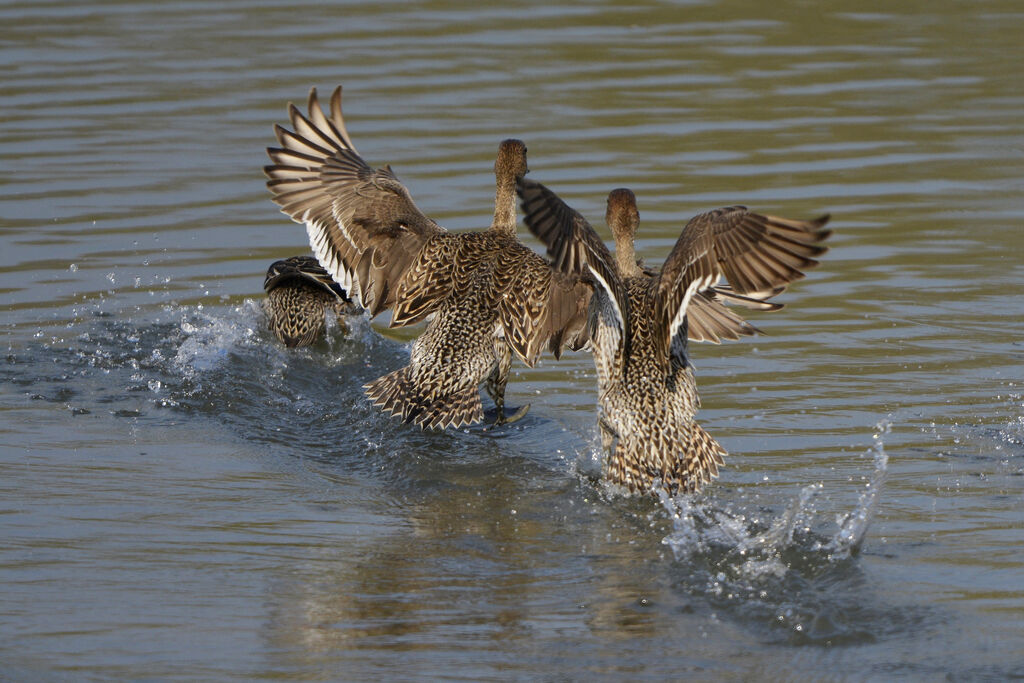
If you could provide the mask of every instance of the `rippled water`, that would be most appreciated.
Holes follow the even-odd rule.
[[[1007,0],[968,4],[942,1],[919,7],[825,3],[778,6],[749,2],[527,5],[471,10],[439,2],[233,5],[10,2],[3,5],[0,198],[2,331],[7,346],[0,374],[0,678],[305,678],[309,679],[510,678],[1002,678],[1024,675],[1024,252],[1023,11]],[[424,210],[452,230],[489,223],[496,143],[512,135],[528,142],[532,173],[600,225],[608,189],[628,185],[639,197],[642,224],[638,252],[653,265],[663,260],[686,218],[701,210],[733,202],[796,218],[831,211],[836,234],[821,267],[784,295],[785,310],[753,320],[767,335],[737,343],[693,348],[703,402],[701,421],[732,453],[719,481],[700,495],[659,500],[625,498],[600,485],[593,366],[585,353],[514,371],[508,401],[533,404],[526,420],[496,432],[423,433],[384,418],[363,399],[360,384],[404,364],[411,334],[366,321],[308,350],[288,352],[267,336],[259,308],[263,272],[273,259],[308,251],[303,231],[270,204],[260,169],[287,101],[344,83],[350,134],[370,163],[391,163]]]

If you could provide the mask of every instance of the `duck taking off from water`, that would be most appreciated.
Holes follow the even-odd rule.
[[[345,316],[360,314],[360,309],[349,298],[343,289],[312,256],[295,256],[276,261],[267,270],[264,287],[267,297],[262,304],[271,330],[286,347],[302,347],[315,343],[323,333],[325,326],[325,317],[328,311],[333,311],[340,326],[345,326]]]
[[[309,95],[307,116],[291,103],[288,108],[292,130],[274,126],[280,147],[267,149],[273,164],[265,168],[274,201],[296,221],[305,224],[316,259],[372,317],[390,308],[392,327],[430,321],[413,345],[409,365],[365,385],[367,396],[387,413],[426,428],[460,427],[484,420],[479,388],[483,382],[497,407],[497,423],[504,423],[504,393],[513,354],[532,367],[546,344],[557,356],[566,344],[575,348],[585,343],[586,307],[580,301],[587,288],[575,275],[561,274],[516,238],[515,183],[527,173],[526,146],[519,140],[502,141],[495,164],[497,190],[492,225],[484,231],[450,233],[421,212],[389,166],[373,170],[357,153],[344,125],[340,86],[333,92],[328,112],[322,110],[314,88]]]
[[[528,228],[544,242],[555,265],[565,273],[589,274],[593,292],[589,299],[588,330],[598,377],[600,428],[606,456],[604,471],[606,479],[634,491],[695,492],[716,477],[727,451],[694,420],[699,402],[693,370],[687,355],[687,339],[717,341],[752,334],[758,330],[721,304],[730,303],[757,310],[776,310],[782,306],[766,301],[805,275],[800,270],[814,267],[826,248],[820,245],[831,233],[823,228],[829,217],[800,221],[756,214],[738,205],[696,215],[685,227],[659,273],[641,268],[634,255],[633,240],[639,221],[635,197],[629,189],[616,189],[609,194],[606,219],[615,239],[615,255],[611,254],[591,225],[544,185],[523,179],[517,184]]]

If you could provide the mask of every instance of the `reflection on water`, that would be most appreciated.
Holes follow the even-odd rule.
[[[0,586],[0,678],[449,678],[656,678],[1007,677],[1021,674],[1024,353],[1021,86],[1023,12],[1007,0],[977,6],[937,1],[926,12],[825,2],[810,12],[747,2],[462,8],[426,0],[401,4],[240,5],[194,12],[176,5],[9,3],[0,8],[6,31],[0,210],[5,353],[0,369]],[[785,310],[753,320],[766,334],[744,342],[693,348],[703,402],[700,420],[731,452],[718,483],[700,496],[661,500],[625,498],[600,484],[591,359],[584,353],[514,369],[507,399],[533,406],[526,419],[497,432],[423,433],[381,416],[362,396],[361,384],[405,363],[411,333],[367,321],[303,351],[287,352],[267,333],[257,301],[267,264],[307,249],[305,234],[270,204],[260,171],[286,102],[343,82],[350,130],[368,161],[392,164],[423,210],[451,229],[480,228],[489,222],[497,141],[518,136],[529,144],[532,172],[600,227],[608,189],[627,185],[637,192],[642,222],[637,254],[660,264],[689,215],[734,202],[785,216],[832,212],[836,233],[822,266],[784,294]]]

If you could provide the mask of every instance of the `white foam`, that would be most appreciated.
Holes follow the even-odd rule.
[[[174,366],[187,378],[194,378],[196,374],[206,372],[219,366],[228,359],[230,350],[246,344],[256,336],[255,330],[258,325],[262,315],[259,305],[248,299],[241,305],[231,310],[229,317],[221,317],[200,311],[186,311],[181,319],[180,328],[184,338],[174,358]]]

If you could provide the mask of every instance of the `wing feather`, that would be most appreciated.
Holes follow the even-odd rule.
[[[523,178],[516,183],[524,215],[524,222],[530,231],[545,244],[553,267],[563,274],[579,276],[582,282],[589,282],[601,287],[607,292],[610,304],[614,309],[618,328],[624,329],[629,309],[629,301],[626,289],[616,270],[614,258],[597,233],[581,214],[571,208],[556,194],[542,184]],[[620,335],[620,342],[627,340],[627,335]]]
[[[743,336],[755,335],[759,330],[741,317],[721,304],[717,297],[717,291],[713,288],[696,293],[691,299],[687,311],[688,324],[687,331],[689,340],[701,342],[719,343],[723,340],[736,340]]]
[[[264,283],[264,290],[268,292],[283,284],[299,280],[319,286],[332,294],[341,301],[348,303],[350,300],[344,288],[335,281],[316,259],[310,256],[295,256],[273,262],[267,271]]]
[[[655,308],[657,318],[665,329],[661,337],[666,349],[684,321],[697,293],[712,287],[724,294],[723,299],[757,307],[766,299],[779,293],[790,283],[805,276],[801,270],[817,266],[816,258],[828,249],[820,244],[832,233],[823,229],[829,217],[825,216],[809,221],[799,221],[754,213],[741,206],[731,206],[700,214],[689,221],[668,257],[656,283],[657,297]],[[729,325],[734,332],[744,333],[729,316],[740,319],[723,308],[714,309],[701,299],[695,308],[697,333],[710,337],[718,332],[703,315],[713,310],[719,322]],[[728,289],[718,284],[723,278],[728,282]]]
[[[329,274],[374,315],[396,305],[401,288],[410,268],[420,261],[421,251],[434,239],[447,233],[418,209],[407,190],[390,168],[373,169],[357,154],[346,129],[341,108],[341,90],[338,86],[331,96],[328,116],[321,107],[315,88],[310,91],[306,115],[291,103],[287,108],[292,129],[277,125],[275,131],[280,147],[267,149],[272,164],[264,167],[274,201],[294,220],[305,224],[315,256]],[[446,273],[443,269],[431,271],[442,280]]]

